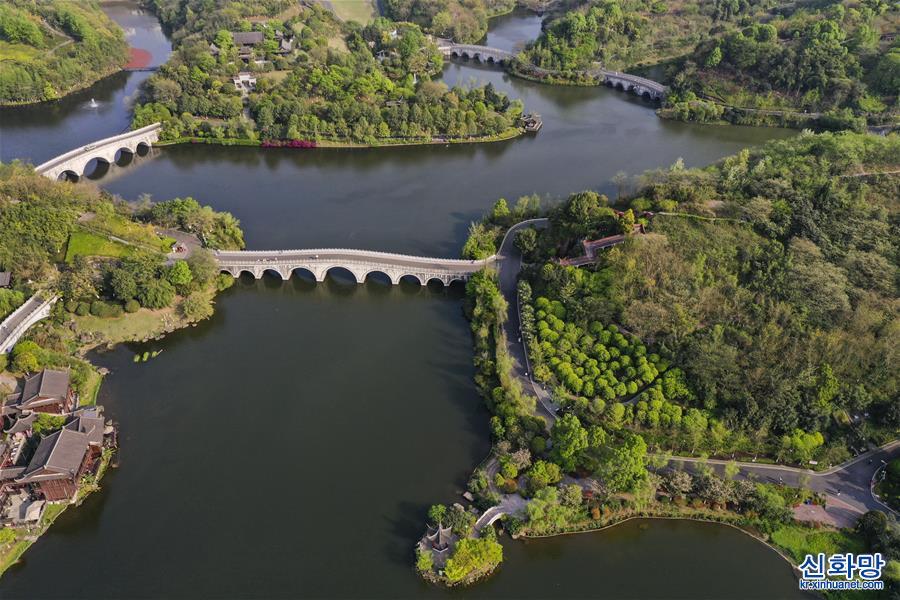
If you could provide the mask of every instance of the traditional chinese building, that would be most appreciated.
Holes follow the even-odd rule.
[[[11,417],[32,412],[38,412],[56,414],[66,414],[71,413],[75,405],[75,394],[70,385],[70,377],[68,371],[46,369],[26,379],[22,391],[8,396],[2,410],[2,415]]]
[[[30,485],[34,491],[48,501],[73,501],[77,492],[79,483],[83,476],[93,472],[102,453],[104,429],[104,423],[102,417],[95,413],[76,417],[61,429],[42,440],[27,466],[15,481],[16,485]]]

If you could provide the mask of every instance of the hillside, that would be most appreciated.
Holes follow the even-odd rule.
[[[120,69],[128,61],[128,47],[121,29],[104,14],[95,0],[62,0],[36,3],[26,0],[10,0],[0,5],[0,104],[31,103],[56,99],[78,89],[88,86]]]

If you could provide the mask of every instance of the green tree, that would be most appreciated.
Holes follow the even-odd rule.
[[[493,206],[490,217],[493,222],[502,224],[506,222],[510,215],[510,211],[507,202],[504,198],[499,198]]]
[[[116,268],[109,274],[109,288],[114,298],[123,302],[133,299],[137,294],[138,290],[138,286],[133,274],[129,271],[123,268]]]
[[[193,279],[192,273],[186,261],[182,260],[178,260],[169,268],[166,274],[167,281],[173,285],[178,292],[183,292],[189,286]]]
[[[440,504],[435,504],[430,507],[428,511],[428,521],[435,526],[439,524],[444,523],[447,515],[447,509],[446,505]]]
[[[538,236],[536,230],[533,228],[529,227],[517,231],[514,242],[516,247],[523,256],[527,256],[536,250]]]
[[[152,279],[141,284],[137,297],[143,307],[154,309],[164,308],[170,306],[175,296],[175,289],[167,280],[161,279]]]
[[[588,432],[581,424],[577,416],[568,412],[554,423],[551,433],[552,445],[551,456],[556,463],[560,465],[562,470],[568,472],[574,471],[579,464],[582,452],[588,448]]]
[[[562,474],[558,465],[554,463],[542,460],[537,460],[528,472],[528,486],[531,493],[556,483],[561,480]]]
[[[447,561],[444,571],[446,577],[451,584],[459,583],[465,580],[472,579],[489,572],[502,562],[503,556],[503,548],[496,540],[488,538],[468,538],[461,540],[457,543],[452,555]]]
[[[646,479],[647,449],[646,444],[641,436],[627,431],[620,431],[618,442],[605,448],[600,452],[598,467],[596,473],[597,477],[603,481],[611,492],[633,491]]]

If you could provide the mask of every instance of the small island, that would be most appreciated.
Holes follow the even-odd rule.
[[[435,42],[413,23],[394,23],[381,17],[366,26],[338,21],[332,13],[316,4],[280,13],[273,10],[265,14],[235,16],[234,12],[221,10],[216,14],[185,21],[179,12],[159,11],[164,24],[175,32],[176,48],[170,60],[144,84],[141,102],[134,110],[134,128],[162,122],[162,143],[198,142],[276,147],[353,147],[484,142],[509,139],[525,132],[523,104],[495,91],[492,85],[452,89],[432,79],[441,73],[444,59]]]

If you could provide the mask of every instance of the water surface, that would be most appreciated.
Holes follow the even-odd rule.
[[[132,105],[139,86],[152,73],[146,72],[120,72],[97,83],[91,87],[67,96],[57,101],[19,107],[0,108],[0,161],[5,162],[18,159],[38,164],[67,151],[96,140],[126,131],[130,127]],[[133,2],[103,2],[102,9],[122,27],[129,45],[149,52],[151,56],[150,66],[157,66],[165,62],[171,51],[171,45],[154,16]]]
[[[799,597],[789,566],[768,548],[730,528],[683,522],[632,523],[602,533],[523,543],[505,542],[506,561],[495,577],[472,589],[450,592],[426,585],[412,572],[412,550],[428,503],[457,501],[470,471],[489,451],[488,415],[472,383],[471,340],[458,289],[352,284],[339,278],[323,283],[244,280],[219,298],[214,319],[147,346],[124,347],[96,359],[112,370],[99,401],[121,425],[121,467],[104,479],[104,489],[76,510],[68,511],[0,582],[3,597],[332,598],[418,598],[425,597],[518,598],[579,597],[754,598]],[[453,62],[443,72],[447,83],[490,82],[545,117],[540,134],[491,145],[303,151],[187,146],[161,149],[127,167],[113,169],[97,183],[131,200],[147,192],[159,199],[189,195],[241,218],[250,248],[345,246],[456,256],[469,224],[500,198],[532,193],[554,197],[590,187],[612,194],[611,178],[620,170],[633,175],[683,159],[687,165],[702,165],[747,146],[790,134],[780,130],[687,125],[659,120],[645,102],[606,89],[552,88],[514,79],[497,70]],[[109,78],[84,93],[51,105],[0,112],[0,157],[40,160],[124,129],[129,121],[128,99],[145,73]],[[487,40],[491,45],[516,44],[541,24],[533,14],[496,20]],[[126,8],[107,7],[116,19],[169,50],[154,20]],[[149,363],[132,363],[132,351],[164,350]],[[96,112],[82,107],[92,96],[102,104]]]

